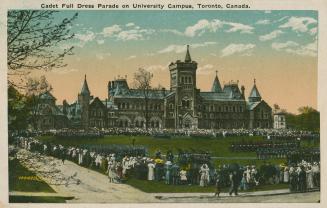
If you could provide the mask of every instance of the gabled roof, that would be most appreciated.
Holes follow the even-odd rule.
[[[247,105],[248,110],[252,111],[253,110],[260,105],[265,105],[269,107],[271,110],[271,107],[263,100],[259,100],[261,101],[252,102],[248,102]]]
[[[51,93],[47,91],[47,92],[42,93],[39,98],[45,100],[56,100],[56,99]]]
[[[213,100],[232,101],[244,101],[244,99],[236,83],[232,83],[228,84],[225,84],[223,90],[222,90],[219,92],[212,92],[214,91],[208,92],[200,92],[200,96],[205,100]]]
[[[247,104],[248,110],[252,110],[258,106],[261,102],[261,101],[257,102],[248,102]]]
[[[101,100],[97,97],[93,99],[93,100],[90,104],[90,106],[100,106],[102,108],[106,108],[106,107]]]

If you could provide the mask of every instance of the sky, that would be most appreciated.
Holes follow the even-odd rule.
[[[43,72],[53,87],[53,93],[60,105],[65,98],[69,103],[74,102],[81,89],[85,73],[92,94],[103,99],[107,98],[107,82],[113,79],[126,76],[130,85],[133,81],[133,75],[138,68],[145,68],[154,74],[152,85],[156,86],[161,85],[169,89],[169,75],[168,64],[177,60],[184,60],[186,45],[190,45],[191,58],[198,63],[197,76],[197,87],[203,91],[210,91],[216,72],[222,85],[232,80],[239,81],[239,85],[245,85],[246,98],[249,94],[255,80],[259,91],[263,99],[272,106],[276,103],[282,108],[290,112],[296,113],[299,107],[308,105],[317,108],[317,41],[318,20],[316,11],[302,11],[298,10],[248,11],[237,10],[221,11],[118,11],[110,11],[78,11],[78,17],[72,26],[71,31],[76,34],[73,39],[56,47],[63,49],[74,45],[74,55],[65,57],[66,67],[47,72]],[[64,18],[73,16],[74,11],[61,11],[54,16],[58,21]],[[32,76],[40,76],[35,72]]]

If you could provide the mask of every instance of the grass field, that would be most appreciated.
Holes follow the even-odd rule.
[[[9,160],[9,191],[33,192],[42,192],[55,193],[55,192],[48,184],[41,180],[37,178],[35,174],[27,169],[21,165],[17,159],[13,159],[15,160]]]
[[[147,147],[147,148],[151,157],[154,154],[156,150],[160,150],[164,155],[168,150],[172,150],[176,154],[178,148],[187,150],[194,149],[198,151],[209,151],[212,156],[221,157],[255,157],[256,153],[236,152],[238,153],[229,151],[229,147],[231,142],[236,141],[240,141],[244,140],[251,141],[261,141],[264,139],[261,137],[233,137],[217,139],[207,138],[188,138],[184,137],[167,139],[163,139],[155,138],[148,136],[138,136],[134,137],[124,136],[106,136],[103,138],[81,139],[73,138],[69,139],[65,138],[65,139],[58,138],[51,136],[44,136],[38,138],[43,141],[47,141],[64,145],[68,145],[95,144],[115,144],[132,145],[133,137],[135,140],[135,145],[141,145]]]
[[[184,137],[165,139],[154,138],[150,136],[137,136],[133,137],[127,136],[106,136],[103,138],[92,139],[82,138],[73,138],[67,139],[57,138],[53,136],[42,136],[37,139],[67,146],[76,146],[84,144],[87,145],[97,145],[113,144],[132,145],[132,140],[135,139],[135,145],[140,145],[145,146],[148,150],[149,156],[153,156],[157,150],[161,150],[162,154],[166,154],[167,150],[172,150],[174,154],[178,153],[178,149],[190,150],[193,149],[197,151],[208,151],[212,157],[222,157],[213,161],[217,165],[221,164],[238,163],[243,165],[248,164],[261,165],[264,161],[252,159],[256,157],[256,153],[252,152],[233,152],[229,150],[229,148],[232,142],[251,141],[266,141],[264,137],[260,136],[246,136],[219,138],[192,138]],[[307,141],[301,141],[301,147],[315,147],[320,145]],[[285,159],[271,159],[265,161],[277,164],[285,162]]]
[[[9,198],[9,202],[12,203],[66,203],[66,198],[62,197],[55,197],[37,196],[10,196]]]

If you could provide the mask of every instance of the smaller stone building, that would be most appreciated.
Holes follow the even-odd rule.
[[[56,98],[49,92],[45,92],[39,96],[38,101],[37,108],[35,112],[35,119],[37,127],[37,129],[43,130],[58,129],[64,128],[68,126],[68,120],[67,116],[63,113],[61,107],[56,105]]]
[[[276,112],[278,113],[274,113],[274,129],[286,129],[287,125],[286,127],[286,117],[285,113],[281,112]]]

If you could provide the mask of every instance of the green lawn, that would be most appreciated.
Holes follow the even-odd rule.
[[[265,138],[261,136],[246,136],[219,138],[191,138],[183,137],[167,139],[159,138],[154,138],[150,136],[137,136],[133,137],[127,136],[106,136],[103,138],[92,139],[82,138],[73,138],[69,139],[57,138],[53,136],[43,136],[37,138],[43,141],[48,141],[53,143],[60,144],[67,146],[71,145],[75,146],[83,144],[116,144],[131,145],[134,138],[135,140],[135,145],[141,145],[147,148],[150,156],[154,156],[155,152],[160,149],[164,155],[168,150],[172,150],[174,154],[178,153],[177,149],[182,149],[189,150],[194,149],[198,151],[209,151],[212,157],[227,157],[216,159],[214,161],[215,165],[236,163],[243,165],[247,165],[250,164],[259,166],[265,162],[270,162],[276,164],[280,164],[287,161],[284,159],[275,159],[263,160],[251,159],[257,156],[255,152],[231,152],[229,149],[231,142],[252,141],[265,141]],[[315,143],[305,140],[301,142],[301,147],[319,147],[319,143]]]
[[[9,198],[9,202],[12,203],[66,203],[66,200],[69,198],[60,197],[56,197],[38,196],[32,196],[34,197],[26,196],[10,196]]]
[[[201,187],[198,185],[168,185],[163,182],[165,181],[156,182],[158,181],[152,181],[142,180],[131,178],[126,181],[126,184],[128,184],[136,188],[148,193],[214,193],[215,189],[213,185],[205,187]],[[288,188],[288,184],[275,184],[271,185],[262,185],[257,187],[250,190],[248,191],[262,191],[269,190],[286,189]],[[228,192],[229,188],[224,188],[223,187],[222,192]]]
[[[55,193],[55,192],[48,184],[41,180],[37,178],[35,174],[27,169],[21,165],[17,159],[13,159],[15,160],[9,160],[9,191],[33,192],[42,192]]]
[[[43,141],[48,141],[64,145],[70,145],[93,144],[119,144],[132,145],[132,139],[135,138],[135,145],[141,145],[147,147],[150,155],[154,155],[155,151],[160,149],[164,155],[168,150],[172,150],[176,155],[178,148],[187,150],[194,149],[198,151],[209,151],[212,156],[221,157],[254,157],[257,155],[253,152],[233,152],[229,151],[230,144],[234,141],[240,141],[244,140],[249,141],[260,141],[264,140],[261,136],[253,137],[232,137],[215,139],[209,138],[186,138],[184,137],[167,139],[159,138],[155,138],[148,136],[138,136],[134,137],[124,136],[107,136],[103,138],[91,139],[75,139],[73,138],[69,139],[65,138],[65,139],[58,138],[50,136],[37,137]]]

